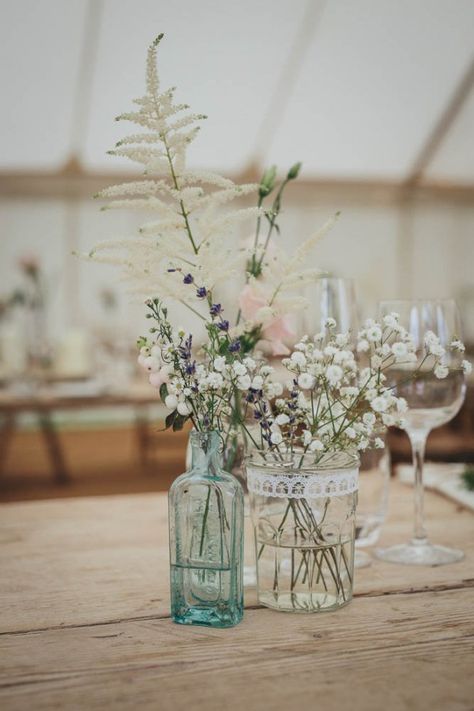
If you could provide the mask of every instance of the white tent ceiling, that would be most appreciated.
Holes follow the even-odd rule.
[[[474,1],[468,0],[215,0],[85,0],[2,0],[2,22],[0,28],[0,76],[3,108],[0,114],[0,170],[58,170],[74,152],[88,171],[120,171],[127,165],[104,154],[128,127],[113,121],[143,89],[146,46],[162,30],[166,36],[159,50],[160,72],[164,85],[178,85],[178,98],[210,116],[192,150],[193,164],[234,174],[252,164],[274,162],[284,167],[299,159],[304,160],[306,177],[406,180],[420,153],[470,65],[473,55]],[[474,91],[472,91],[427,168],[426,175],[434,180],[474,184]]]

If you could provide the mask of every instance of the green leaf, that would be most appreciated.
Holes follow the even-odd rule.
[[[174,432],[182,430],[185,422],[186,422],[187,418],[187,416],[183,416],[176,413],[176,416],[172,426]]]
[[[174,428],[174,423],[176,418],[179,417],[177,410],[175,410],[168,415],[165,420],[165,428],[168,429],[168,428],[173,426],[173,430]]]
[[[160,387],[159,391],[161,400],[164,402],[169,393],[168,392],[167,384],[165,383],[163,383]]]
[[[226,355],[228,352],[228,342],[225,340],[224,340],[220,342],[218,351],[219,355]]]

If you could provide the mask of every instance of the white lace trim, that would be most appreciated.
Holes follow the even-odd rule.
[[[250,465],[247,469],[247,483],[249,492],[258,495],[280,498],[293,498],[297,499],[306,498],[310,499],[340,496],[358,491],[358,468],[347,470],[333,470],[329,472],[319,472],[312,474],[282,474],[270,473],[263,470],[255,470]]]

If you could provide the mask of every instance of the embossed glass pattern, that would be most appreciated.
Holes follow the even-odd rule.
[[[204,433],[192,432],[191,436],[192,454],[192,469],[175,480],[169,492],[170,559],[171,567],[171,613],[173,621],[182,624],[194,624],[218,627],[229,627],[238,623],[243,617],[243,491],[241,485],[235,477],[221,469],[220,440],[217,432]]]

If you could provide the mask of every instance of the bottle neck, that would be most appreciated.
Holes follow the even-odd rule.
[[[197,432],[193,431],[190,436],[192,451],[192,471],[201,474],[218,475],[221,471],[221,460],[220,445],[221,443],[219,435],[216,431],[206,432]]]

